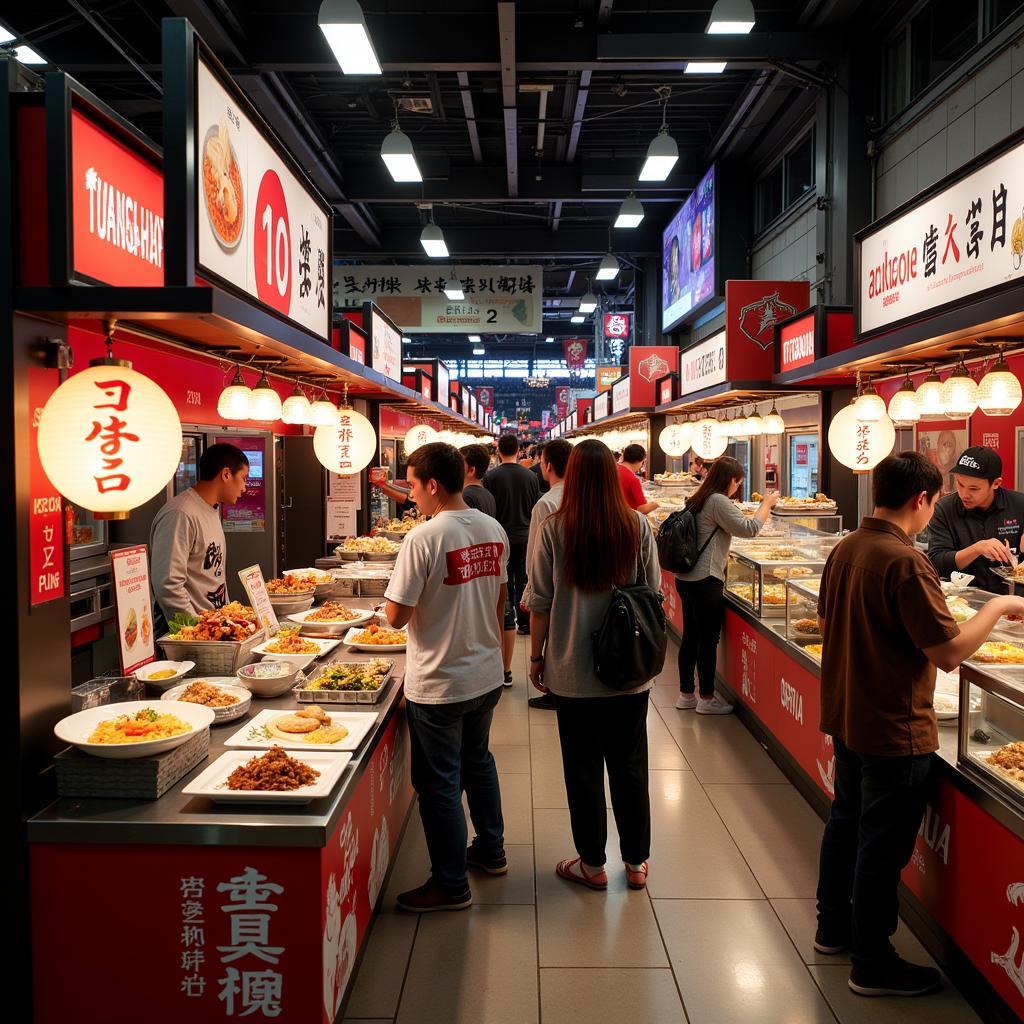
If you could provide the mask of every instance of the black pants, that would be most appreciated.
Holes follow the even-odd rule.
[[[898,886],[903,868],[909,863],[925,808],[933,756],[880,757],[855,754],[836,738],[834,745],[836,762],[834,802],[822,839],[817,897],[819,926],[824,934],[839,941],[852,940],[851,961],[860,967],[874,967],[892,955],[890,940],[898,925]]]
[[[684,694],[693,695],[695,670],[698,678],[700,696],[708,698],[714,695],[717,652],[723,620],[724,582],[714,577],[691,582],[676,580],[676,588],[681,600],[684,626],[678,657],[680,689]]]
[[[620,839],[620,851],[624,862],[638,864],[648,859],[650,852],[651,826],[648,780],[648,748],[646,726],[649,692],[605,698],[576,698],[554,697],[573,839],[577,852],[585,864],[596,867],[604,864],[607,835],[607,815],[604,790],[604,771],[607,766],[612,808]]]
[[[517,621],[520,628],[529,628],[529,613],[522,610],[520,604],[527,580],[526,554],[527,548],[527,542],[510,542],[508,569],[508,588],[513,600]]]

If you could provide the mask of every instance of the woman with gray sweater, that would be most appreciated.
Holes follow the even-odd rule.
[[[734,708],[715,694],[715,669],[723,615],[724,587],[728,555],[733,537],[754,537],[760,532],[779,496],[777,492],[768,493],[752,518],[745,516],[732,499],[746,475],[738,460],[724,456],[713,463],[700,487],[685,504],[696,520],[698,549],[701,553],[693,569],[676,577],[676,588],[681,600],[684,626],[679,652],[680,695],[675,705],[680,710],[695,709],[700,714],[729,714]],[[699,700],[695,694],[695,669],[699,682]]]
[[[658,590],[661,577],[654,538],[646,518],[626,505],[612,453],[600,441],[586,440],[575,447],[568,461],[561,507],[544,521],[528,568],[532,589],[530,678],[536,689],[553,694],[573,838],[578,857],[558,862],[555,872],[565,879],[599,890],[607,889],[606,859],[607,821],[603,782],[605,769],[629,887],[642,890],[646,883],[651,833],[648,782],[647,713],[651,681],[625,692],[606,687],[595,675],[591,635],[600,628],[610,604],[614,587],[641,581]]]

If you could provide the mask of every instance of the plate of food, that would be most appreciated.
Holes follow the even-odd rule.
[[[1022,562],[1015,567],[1007,566],[999,566],[993,567],[992,571],[1009,583],[1020,584],[1024,583],[1024,562]]]
[[[328,711],[314,704],[288,711],[263,710],[246,723],[224,743],[226,747],[254,748],[261,749],[279,746],[286,749],[356,751],[376,721],[376,712],[340,711]]]
[[[362,629],[353,628],[345,635],[344,642],[349,646],[357,650],[376,652],[392,652],[405,651],[407,644],[407,632],[403,629],[397,630],[372,624]]]
[[[175,642],[243,642],[253,638],[260,629],[255,612],[249,607],[234,600],[219,609],[206,609],[199,612],[198,616],[176,615],[168,622],[170,633],[163,640]]]
[[[950,594],[946,596],[946,602],[951,614],[957,623],[963,623],[968,621],[978,613],[970,605],[964,597],[954,594]]]
[[[340,557],[349,559],[356,558],[374,561],[379,560],[395,560],[401,544],[385,536],[348,537],[336,550]]]
[[[392,674],[393,662],[384,658],[375,658],[365,662],[334,662],[320,669],[313,678],[306,681],[295,688],[296,700],[333,703],[372,703],[380,698]]]
[[[971,752],[973,756],[999,775],[1020,787],[1024,787],[1024,742],[1016,741],[1005,745],[993,751]]]
[[[791,624],[794,631],[802,635],[812,636],[818,636],[820,632],[818,622],[816,618],[801,618],[793,621]]]
[[[267,591],[273,601],[276,598],[288,598],[313,594],[316,584],[308,578],[291,573],[285,573],[280,577],[267,580],[266,585]]]
[[[155,700],[124,702],[91,708],[66,717],[56,724],[54,731],[58,739],[92,755],[112,759],[128,759],[152,756],[174,748],[187,741],[198,731],[207,730],[216,718],[212,709],[193,703]]]
[[[298,627],[282,627],[277,634],[253,649],[253,653],[287,660],[322,657],[339,645],[341,639],[321,639],[301,635]]]
[[[801,648],[807,655],[820,664],[822,660],[823,644],[809,644],[801,646]]]
[[[1024,666],[1024,646],[1012,643],[1000,641],[987,641],[967,660],[971,662],[1005,667],[1012,666]]]
[[[200,705],[211,709],[215,716],[214,725],[237,719],[246,713],[251,705],[252,693],[246,688],[238,684],[237,677],[218,677],[214,676],[189,680],[166,691],[161,697],[161,701],[178,701]]]
[[[289,615],[288,620],[299,624],[302,633],[308,635],[342,635],[348,628],[362,625],[373,619],[376,613],[373,608],[351,608],[339,601],[327,601],[322,605],[300,613]]]
[[[293,756],[276,744],[263,754],[255,754],[250,750],[233,750],[223,754],[182,790],[183,795],[208,798],[215,802],[267,802],[287,804],[304,804],[329,795],[351,761],[351,754],[346,752],[303,751],[300,756]]]
[[[959,698],[957,694],[935,692],[933,698],[933,707],[937,721],[956,721],[959,717]]]
[[[136,678],[158,689],[164,689],[175,685],[196,667],[193,661],[177,661],[165,660],[152,662],[136,670],[134,674]]]
[[[967,589],[973,581],[975,577],[972,575],[959,572],[952,572],[948,581],[944,580],[940,581],[944,593],[955,593]]]
[[[795,497],[789,496],[781,497],[773,508],[773,514],[780,515],[805,515],[809,513],[824,514],[834,514],[837,509],[836,502],[823,493],[819,492],[812,497]],[[758,495],[751,495],[756,500],[760,499]]]
[[[239,246],[243,231],[245,216],[245,205],[242,181],[236,153],[230,139],[228,124],[226,118],[217,125],[211,125],[205,133],[202,150],[202,179],[206,210],[212,232],[221,248],[229,253]]]

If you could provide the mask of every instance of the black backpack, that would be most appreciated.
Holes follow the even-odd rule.
[[[657,676],[664,666],[667,643],[666,619],[662,605],[663,596],[647,584],[645,569],[644,581],[635,583],[613,588],[611,602],[600,628],[591,635],[595,672],[600,681],[610,688],[625,691],[634,689]],[[638,568],[641,563],[638,550]]]
[[[673,513],[662,523],[657,536],[657,546],[660,565],[666,570],[676,574],[688,573],[695,567],[699,559],[719,528],[717,524],[702,546],[698,548],[696,518],[688,509],[684,508]]]

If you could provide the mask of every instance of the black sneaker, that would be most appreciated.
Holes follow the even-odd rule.
[[[848,985],[851,990],[860,996],[921,996],[937,990],[942,982],[940,972],[935,968],[912,964],[895,955],[879,965],[866,968],[855,966],[851,969]]]
[[[517,635],[530,636],[530,630],[529,626],[519,626],[517,629]]]
[[[507,874],[508,870],[507,857],[503,849],[497,857],[483,857],[474,842],[467,849],[467,866],[477,868],[491,875],[498,876]]]
[[[510,671],[504,671],[503,688],[511,688],[513,685],[513,673]]]
[[[835,955],[843,952],[849,948],[850,940],[848,936],[832,935],[826,933],[819,927],[816,931],[813,943],[814,950],[825,955]]]
[[[472,894],[468,888],[462,896],[453,897],[449,895],[431,879],[419,887],[400,894],[396,897],[396,903],[399,908],[414,913],[425,913],[437,911],[457,911],[469,908],[472,903]]]
[[[528,699],[528,705],[533,708],[545,710],[555,710],[555,705],[550,692],[536,697]]]

